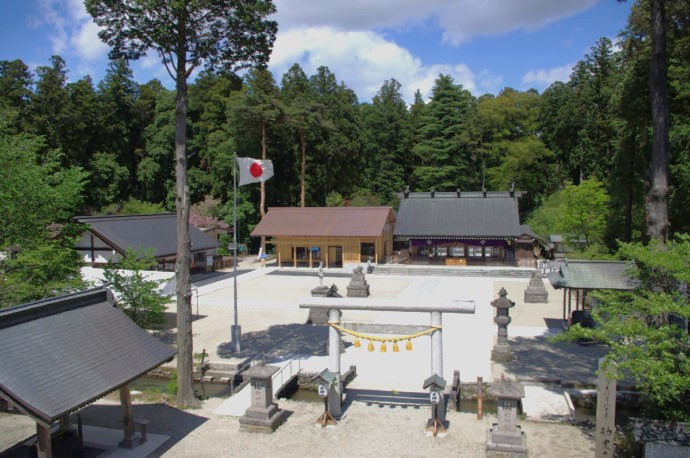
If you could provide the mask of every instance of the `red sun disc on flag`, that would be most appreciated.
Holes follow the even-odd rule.
[[[255,178],[260,178],[263,173],[263,169],[261,165],[257,162],[253,162],[255,163],[252,163],[249,170],[251,175]]]

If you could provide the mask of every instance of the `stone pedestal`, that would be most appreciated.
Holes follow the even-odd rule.
[[[362,266],[359,266],[353,269],[353,274],[350,282],[347,287],[347,297],[369,297],[369,286],[365,279],[365,274],[364,274]]]
[[[251,405],[239,420],[241,431],[252,432],[271,433],[286,420],[286,412],[279,409],[277,404],[273,402],[272,375],[280,369],[276,366],[262,365],[251,366],[245,373],[250,377],[251,391]]]
[[[501,379],[490,386],[489,392],[497,398],[497,423],[489,429],[486,446],[487,457],[513,457],[518,458],[527,457],[527,447],[525,434],[517,423],[517,412],[519,400],[524,397],[524,389],[522,385]]]
[[[531,275],[528,286],[524,293],[524,303],[548,303],[548,292],[544,286],[543,281],[541,275],[538,271],[534,271]]]
[[[512,361],[515,358],[508,344],[508,337],[507,326],[512,320],[509,315],[509,311],[515,304],[506,297],[508,292],[503,287],[499,292],[499,298],[491,302],[491,305],[497,309],[494,321],[498,326],[497,342],[492,351],[491,360],[503,363]]]
[[[328,311],[324,309],[309,309],[309,313],[307,321],[307,324],[323,325],[328,324]],[[311,290],[311,297],[342,297],[338,293],[338,287],[333,283],[330,287],[326,286],[317,286]]]

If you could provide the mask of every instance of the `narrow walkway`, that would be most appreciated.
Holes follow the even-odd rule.
[[[217,415],[234,416],[238,417],[243,416],[251,404],[251,388],[248,383],[246,386],[225,401],[216,408],[213,413]],[[301,371],[300,360],[289,360],[280,367],[282,368],[272,376],[273,381],[272,388],[274,397],[287,382]]]
[[[563,388],[552,387],[548,386],[540,386],[524,385],[525,396],[522,400],[523,412],[528,420],[537,421],[562,421],[571,419],[573,414],[572,407]]]

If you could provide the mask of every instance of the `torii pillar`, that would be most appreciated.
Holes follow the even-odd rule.
[[[430,326],[437,328],[431,334],[431,375],[443,376],[442,323],[442,313],[462,313],[473,314],[475,310],[475,301],[453,300],[438,304],[428,305],[421,305],[417,303],[401,301],[397,299],[379,299],[352,297],[306,297],[300,299],[300,308],[328,310],[329,323],[339,323],[343,310],[389,311],[406,312],[430,312]],[[336,375],[335,389],[336,393],[329,395],[329,411],[336,416],[340,414],[342,401],[343,389],[340,371],[340,350],[341,344],[339,331],[331,326],[329,330],[329,370]],[[371,333],[382,333],[387,325],[372,325],[381,328]],[[338,405],[330,405],[333,398],[333,403]]]

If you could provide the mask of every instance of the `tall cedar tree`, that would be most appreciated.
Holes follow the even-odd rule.
[[[187,109],[187,80],[195,69],[202,66],[210,70],[232,71],[255,64],[265,64],[270,54],[277,29],[277,22],[265,19],[276,10],[271,0],[152,0],[85,0],[86,9],[102,29],[98,36],[111,47],[110,58],[138,59],[151,49],[159,54],[167,71],[176,82],[175,136],[177,232],[177,345],[178,391],[176,400],[179,407],[198,405],[192,387],[192,348],[189,215],[190,207],[187,185],[186,115]]]
[[[476,101],[469,91],[454,83],[453,78],[448,75],[440,75],[435,82],[432,92],[432,97],[424,112],[419,131],[419,141],[413,148],[413,152],[422,163],[414,170],[415,188],[420,191],[428,191],[433,188],[439,191],[454,191],[457,187],[466,190],[476,187],[479,168],[471,156],[471,152],[465,142],[462,134],[469,125],[469,121],[476,112]]]

